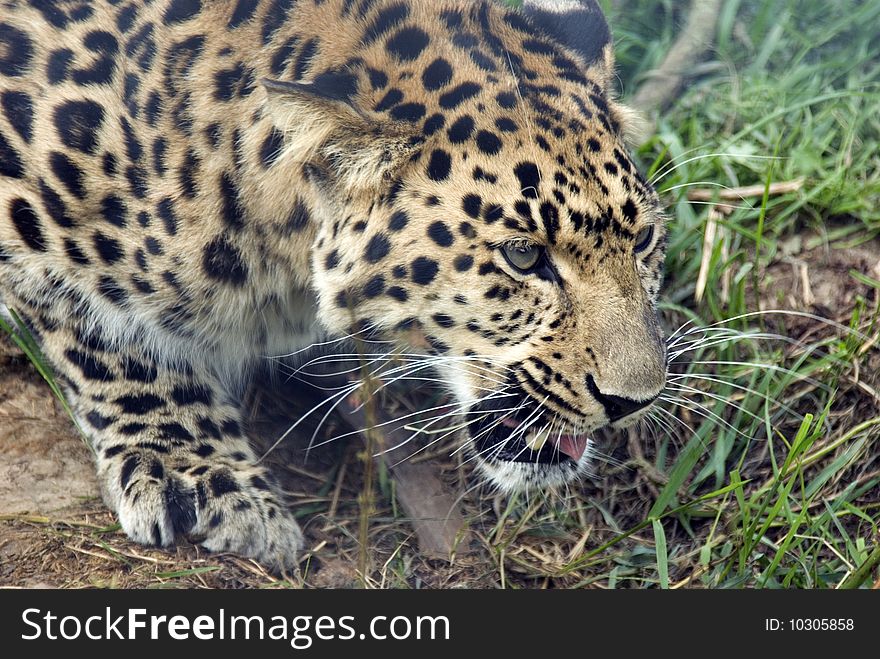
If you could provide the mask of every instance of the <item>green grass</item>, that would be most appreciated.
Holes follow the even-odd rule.
[[[704,209],[686,202],[687,185],[702,181],[715,185],[733,186],[804,178],[806,182],[802,193],[769,199],[762,231],[752,209],[735,212],[726,223],[731,263],[714,265],[708,291],[727,269],[737,272],[751,264],[753,270],[776,257],[781,240],[804,230],[814,233],[813,243],[825,239],[865,240],[880,230],[880,117],[876,111],[880,97],[880,41],[873,26],[880,24],[880,7],[877,3],[785,1],[767,2],[730,2],[726,6],[737,8],[735,20],[723,21],[719,30],[716,72],[693,80],[687,92],[659,119],[657,135],[639,150],[645,164],[695,159],[659,179],[659,190],[676,190],[669,201],[676,221],[668,266],[673,277],[672,301],[685,300],[698,268],[699,242],[705,220]],[[633,0],[615,20],[617,48],[624,88],[632,90],[666,48],[669,36],[664,28],[659,43],[652,39],[655,12],[663,3]],[[743,297],[734,295],[734,303],[725,310],[729,315],[745,311]],[[717,318],[717,299],[710,294],[707,306]],[[664,26],[673,14],[661,11]],[[714,153],[730,154],[717,157],[702,157]],[[742,277],[739,284],[744,287],[749,278]]]
[[[716,32],[717,48],[708,61],[695,67],[685,91],[658,117],[656,134],[637,151],[643,165],[655,177],[672,219],[665,302],[671,325],[695,316],[707,325],[756,310],[759,297],[770,307],[778,306],[766,284],[773,265],[820,245],[832,250],[867,243],[880,233],[880,26],[880,3],[779,0],[767,2],[727,0]],[[664,481],[641,522],[629,527],[611,516],[607,526],[621,525],[612,547],[584,555],[593,563],[586,581],[606,586],[665,586],[670,581],[713,587],[824,587],[869,585],[878,579],[877,537],[880,524],[880,491],[877,400],[854,397],[849,380],[872,352],[861,350],[865,337],[877,333],[877,281],[853,271],[851,287],[865,291],[852,305],[818,310],[852,326],[852,334],[828,327],[802,344],[742,340],[691,355],[690,360],[732,363],[689,365],[684,372],[710,372],[709,397],[682,391],[695,411],[680,425],[661,415],[679,437],[666,432],[656,440],[650,467]],[[630,0],[609,6],[623,90],[631,94],[668,51],[687,3]],[[709,207],[687,201],[690,187],[718,189],[800,179],[805,182],[799,192],[732,203],[743,207],[720,219],[709,262],[704,299],[698,304],[693,297],[704,248]],[[752,316],[724,326],[790,334],[796,324],[781,316]],[[737,365],[733,362],[769,364],[771,368]],[[623,536],[639,535],[640,541],[616,541]],[[654,536],[639,533],[650,524]],[[700,380],[683,380],[702,389]],[[719,417],[701,418],[700,411]]]
[[[59,401],[82,437],[85,443],[91,447],[64,395],[60,386],[56,380],[50,366],[43,355],[36,341],[23,321],[14,310],[10,310],[11,323],[0,315],[0,332],[6,334],[28,359]]]

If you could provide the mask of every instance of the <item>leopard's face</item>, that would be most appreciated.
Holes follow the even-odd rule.
[[[489,3],[411,6],[407,11],[437,33],[406,28],[355,62],[323,73],[310,84],[267,82],[268,105],[293,152],[312,154],[303,168],[313,186],[318,229],[312,253],[312,279],[319,303],[319,318],[333,333],[346,334],[358,327],[437,357],[432,360],[467,423],[469,451],[493,483],[506,490],[563,483],[586,470],[590,433],[608,424],[620,426],[639,418],[665,385],[666,357],[655,308],[664,259],[665,231],[656,194],[628,156],[623,136],[626,114],[609,92],[613,69],[609,32],[594,2],[527,1],[528,16]]]
[[[490,481],[503,490],[551,486],[572,480],[588,466],[590,433],[605,425],[624,426],[639,418],[665,385],[666,359],[655,308],[664,259],[665,229],[656,194],[637,172],[616,129],[612,111],[598,95],[583,112],[575,102],[556,104],[557,119],[549,123],[526,103],[489,97],[482,114],[452,113],[444,119],[446,128],[423,140],[417,156],[393,185],[393,194],[377,197],[346,213],[320,236],[313,266],[320,275],[321,317],[339,333],[354,327],[373,329],[412,348],[436,354],[436,369],[453,394],[467,429],[470,454]]]

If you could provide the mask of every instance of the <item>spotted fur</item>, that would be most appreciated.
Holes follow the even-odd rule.
[[[439,369],[462,406],[502,424],[473,435],[470,448],[488,477],[502,488],[543,487],[570,480],[584,470],[590,450],[564,447],[602,425],[627,422],[663,388],[666,362],[655,313],[666,237],[656,195],[626,153],[624,113],[610,91],[613,68],[609,30],[594,0],[528,0],[520,11],[489,0],[109,0],[6,3],[0,17],[0,296],[27,321],[68,390],[74,408],[93,445],[106,500],[134,540],[166,546],[185,536],[213,550],[233,550],[281,567],[293,565],[301,533],[247,437],[238,395],[255,360],[360,328],[445,356]],[[497,429],[551,417],[560,435],[544,449],[529,451]],[[541,250],[541,265],[522,273],[503,255],[510,246]],[[524,406],[509,414],[486,391],[487,383]]]

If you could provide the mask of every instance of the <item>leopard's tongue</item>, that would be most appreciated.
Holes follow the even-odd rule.
[[[552,443],[556,445],[559,451],[570,457],[577,463],[585,451],[589,440],[587,436],[583,435],[563,435],[560,437],[553,437],[551,432],[549,439]],[[506,418],[501,420],[501,424],[509,428],[514,429],[518,427],[518,423],[514,419]],[[544,443],[542,440],[539,445],[531,449],[537,452]]]
[[[585,451],[588,443],[588,438],[584,435],[563,435],[558,440],[557,445],[560,451],[570,457],[577,463]]]

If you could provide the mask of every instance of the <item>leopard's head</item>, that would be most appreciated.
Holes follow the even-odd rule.
[[[490,480],[504,490],[564,483],[586,470],[591,433],[605,426],[624,427],[641,417],[666,384],[666,355],[656,310],[667,237],[657,195],[628,156],[623,133],[625,113],[609,93],[613,67],[608,27],[594,2],[528,3],[522,11],[491,4],[450,1],[413,4],[398,25],[359,55],[358,61],[318,75],[309,83],[266,82],[269,105],[286,128],[290,141],[311,145],[305,165],[324,211],[312,258],[321,322],[338,334],[359,326],[436,355],[436,369],[454,395],[469,432],[469,450]]]

